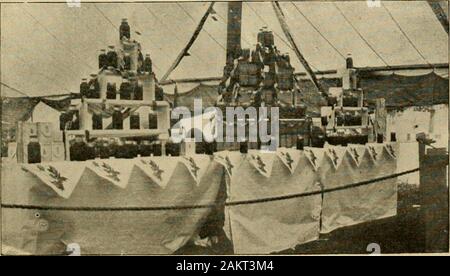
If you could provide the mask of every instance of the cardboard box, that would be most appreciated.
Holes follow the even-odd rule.
[[[52,160],[52,143],[40,143],[41,153],[41,162],[51,162]]]
[[[62,142],[53,142],[52,145],[52,160],[50,161],[64,161],[65,159],[65,154],[64,143]]]
[[[53,132],[54,132],[53,128],[53,124],[49,122],[38,122],[37,125],[38,141],[45,144],[50,143],[53,141]]]

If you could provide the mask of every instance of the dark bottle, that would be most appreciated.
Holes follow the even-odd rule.
[[[242,48],[241,56],[243,60],[248,61],[249,61],[250,57],[250,49],[248,48],[244,48],[243,50]]]
[[[348,54],[346,58],[346,68],[349,69],[353,68],[353,60],[351,54]]]
[[[124,70],[131,70],[131,57],[127,54],[125,54],[123,59],[124,65]]]
[[[107,83],[106,98],[109,99],[116,99],[116,84],[114,83]]]
[[[352,95],[347,95],[349,96],[343,96],[343,106],[350,107],[357,107],[358,105],[358,99],[357,97]]]
[[[369,143],[368,142],[368,135],[361,135],[360,141],[359,143],[364,145],[365,144]]]
[[[260,29],[259,30],[259,31],[257,35],[257,41],[263,48],[264,46],[264,33],[262,28]]]
[[[159,141],[156,141],[152,143],[152,154],[155,156],[161,156],[162,153],[161,144]]]
[[[95,142],[94,143],[94,148],[95,158],[100,158],[100,156],[102,140],[101,139],[103,138],[97,138]]]
[[[80,95],[83,97],[88,97],[89,89],[89,85],[86,78],[83,78],[81,83],[80,86]]]
[[[138,153],[138,147],[136,142],[134,141],[126,141],[122,147],[123,151],[122,158],[126,158],[131,159],[137,157]]]
[[[336,116],[336,125],[339,126],[343,126],[344,124],[344,119],[343,115],[340,115]]]
[[[343,114],[343,125],[346,126],[351,126],[352,124],[352,114],[349,112],[347,112]]]
[[[125,100],[129,100],[131,99],[131,95],[132,87],[128,80],[126,78],[122,83],[120,87],[120,99]]]
[[[131,141],[125,141],[123,145],[122,146],[122,158],[132,158],[132,148],[130,142]]]
[[[117,69],[118,65],[118,60],[117,62],[118,57],[116,52],[115,51],[114,46],[109,46],[108,49],[109,47],[107,54],[107,67],[111,66],[112,67]]]
[[[34,135],[30,137],[30,141],[28,145],[27,146],[28,159],[28,163],[40,163],[41,161],[41,148],[36,135],[35,137]]]
[[[273,71],[268,71],[270,72],[265,72],[264,77],[263,84],[265,88],[273,88],[274,84],[275,86],[276,77],[276,73]]]
[[[180,154],[180,143],[167,143],[166,146],[166,152],[168,155],[175,156],[179,156]],[[218,151],[217,150],[217,144],[218,143],[214,142],[215,143],[214,152]]]
[[[99,130],[103,129],[103,118],[101,114],[93,114],[92,117],[93,125],[92,123],[92,128],[95,130]]]
[[[74,142],[70,147],[70,157],[71,161],[85,161],[87,157],[86,152],[87,154],[87,148],[86,144],[83,139],[84,138],[78,137],[77,137]]]
[[[96,157],[104,159],[106,159],[113,155],[113,148],[112,150],[113,145],[109,145],[111,144],[107,141],[105,140],[100,140],[97,144],[96,153]]]
[[[377,143],[383,143],[384,139],[384,138],[383,134],[377,134]]]
[[[125,158],[125,151],[124,142],[121,140],[117,140],[113,147],[114,149],[114,157],[117,158]]]
[[[199,143],[196,143],[195,152],[197,154],[205,154],[206,152],[205,143],[203,142]]]
[[[273,31],[265,31],[264,34],[264,45],[267,47],[272,47],[274,44],[274,36],[272,32]]]
[[[390,136],[391,138],[391,142],[396,142],[397,141],[396,134],[395,132],[391,132]]]
[[[164,91],[162,87],[158,85],[156,85],[155,90],[155,100],[158,101],[163,101],[164,99]]]
[[[121,41],[123,37],[127,37],[125,38],[130,39],[130,27],[127,21],[128,20],[124,18],[123,20],[122,18],[122,22],[119,29],[119,38]]]
[[[353,125],[362,125],[362,116],[358,114],[357,114],[353,116],[352,121]]]
[[[91,74],[91,79],[88,84],[89,86],[88,98],[100,98],[100,87],[99,83],[97,79],[97,75],[95,74]]]
[[[130,129],[140,129],[140,119],[139,114],[138,114],[135,113],[130,115]]]
[[[150,156],[152,152],[152,146],[150,142],[146,140],[143,141],[142,140],[139,146],[139,154],[142,156]]]
[[[149,54],[146,54],[146,56],[144,60],[144,71],[148,73],[152,73],[152,61]]]
[[[123,116],[122,112],[118,109],[114,109],[113,113],[112,118],[113,129],[123,129]]]
[[[142,53],[140,49],[138,49],[138,62],[137,69],[138,73],[142,73],[144,70],[144,58]]]
[[[85,156],[86,160],[91,160],[95,159],[96,156],[95,145],[94,143],[87,143],[86,148]]]
[[[304,148],[304,137],[300,135],[298,135],[297,138],[296,144],[296,148],[299,150],[303,150]]]
[[[139,154],[139,146],[137,142],[135,141],[131,141],[132,147],[133,158],[137,157]]]
[[[157,119],[157,115],[155,114],[149,114],[149,129],[157,129],[158,127]]]
[[[137,100],[143,100],[143,86],[141,84],[137,83],[135,86],[134,95],[134,99]]]
[[[107,55],[105,49],[101,49],[100,52],[100,54],[98,58],[99,68],[99,69],[103,69],[107,67],[108,66],[108,62]]]
[[[216,141],[208,142],[205,141],[203,142],[204,146],[204,150],[205,154],[209,155],[213,155],[217,150],[217,143]]]
[[[328,123],[328,116],[322,116],[321,119],[321,124],[322,126],[326,126]]]
[[[240,153],[248,153],[248,143],[247,141],[243,141],[239,143],[239,147]]]

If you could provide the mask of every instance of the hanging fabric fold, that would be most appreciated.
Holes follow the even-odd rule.
[[[145,157],[136,159],[135,163],[137,167],[149,177],[158,185],[163,188],[165,188],[170,180],[178,163],[177,158],[168,159],[163,157]]]
[[[283,148],[279,148],[277,151],[277,155],[279,158],[288,169],[293,174],[297,167],[299,162],[301,151],[297,150],[298,149]]]
[[[234,172],[237,170],[239,166],[242,161],[242,155],[240,152],[234,151],[223,151],[219,152],[214,153],[214,160],[223,166],[230,177],[232,177]]]
[[[45,184],[53,190],[60,196],[66,199],[68,199],[77,185],[84,171],[85,167],[85,162],[70,162],[70,166],[67,162],[52,162],[50,163],[28,164],[21,165],[23,170],[32,174],[41,180]]]
[[[262,175],[268,178],[270,178],[272,170],[273,163],[275,155],[275,153],[265,153],[261,152],[258,150],[249,150],[247,157],[248,162]]]
[[[200,184],[202,178],[206,171],[208,166],[210,165],[210,160],[211,162],[210,156],[206,155],[197,155],[193,156],[184,156],[180,158],[181,163],[185,165],[190,174],[198,185]]]
[[[121,188],[125,188],[128,184],[131,174],[131,172],[134,166],[134,162],[126,162],[122,159],[96,159],[94,160],[86,161],[87,167],[97,175],[102,178],[108,181]]]

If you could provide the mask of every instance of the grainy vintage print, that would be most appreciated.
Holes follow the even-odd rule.
[[[448,128],[449,79],[448,46],[448,1],[221,1],[158,1],[86,2],[79,0],[40,2],[2,0],[1,10],[1,255],[277,255],[449,253]],[[171,267],[175,271],[254,270],[278,270],[275,262],[249,258],[244,262],[216,263],[181,261]]]

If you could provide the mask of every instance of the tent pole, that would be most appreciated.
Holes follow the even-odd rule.
[[[447,14],[448,12],[446,13],[440,2],[431,1],[427,1],[432,10],[436,16],[437,19],[440,23],[448,35],[449,33],[449,23]],[[447,1],[446,2],[445,0],[444,5],[447,5]]]
[[[188,43],[182,50],[179,54],[176,59],[165,74],[161,79],[161,82],[165,81],[168,77],[179,64],[183,58],[183,57],[187,55],[189,50],[197,38],[205,23],[209,15],[213,9],[215,2],[211,2],[210,6],[209,7],[203,16],[194,32],[194,33]]]
[[[227,38],[226,61],[227,65],[230,61],[232,66],[232,61],[241,49],[241,31],[242,25],[241,27],[242,15],[242,2],[228,2],[228,6],[227,29]]]

